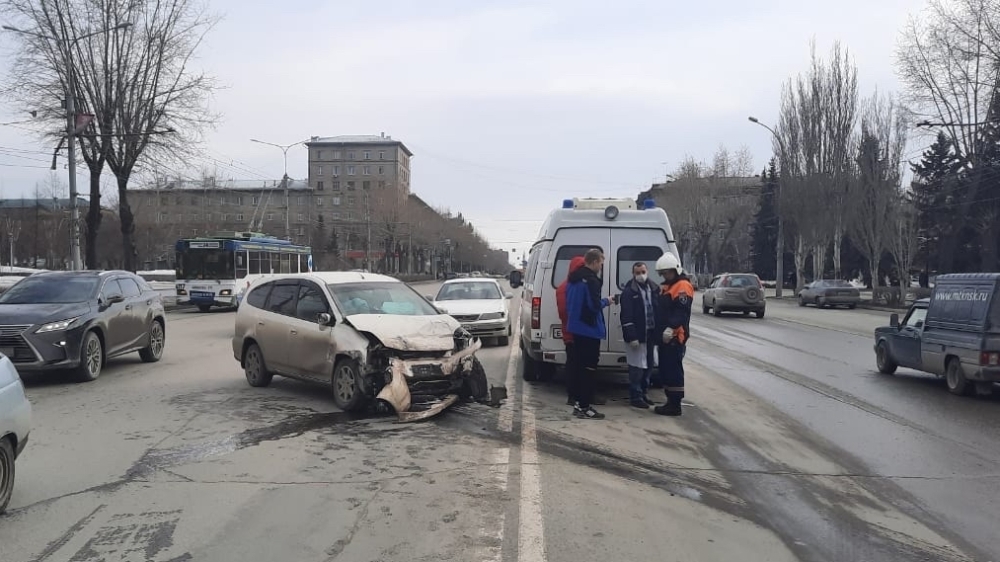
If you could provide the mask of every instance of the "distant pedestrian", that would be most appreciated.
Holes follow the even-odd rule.
[[[678,416],[682,414],[681,404],[685,394],[685,376],[683,362],[686,351],[686,344],[690,336],[690,320],[694,294],[693,286],[684,274],[678,258],[672,254],[666,253],[656,262],[656,270],[664,281],[657,300],[656,313],[656,332],[659,336],[658,349],[659,370],[663,380],[667,403],[655,408],[655,413],[668,416]]]
[[[646,409],[655,404],[647,395],[654,366],[654,353],[657,345],[656,334],[655,301],[658,297],[660,289],[658,285],[648,279],[648,271],[645,263],[639,262],[633,265],[632,270],[633,278],[626,284],[621,295],[620,306],[620,315],[623,338],[628,346],[626,353],[629,375],[629,395],[631,407]]]
[[[574,415],[582,419],[603,419],[605,416],[594,409],[592,405],[597,366],[600,358],[601,341],[607,338],[607,333],[603,311],[610,303],[610,299],[601,297],[603,281],[597,274],[603,270],[604,256],[600,249],[591,249],[584,254],[585,266],[574,271],[569,276],[569,285],[567,289],[567,328],[572,335],[575,372],[570,375],[575,400]]]
[[[564,370],[566,378],[567,400],[567,405],[574,405],[575,401],[572,390],[573,390],[572,380],[575,373],[575,368],[573,362],[574,355],[572,350],[573,344],[573,336],[569,331],[567,325],[568,318],[566,308],[566,295],[569,284],[569,275],[586,264],[583,256],[578,256],[571,259],[566,279],[559,286],[556,291],[556,295],[557,309],[561,324],[561,332],[566,354],[566,362]]]

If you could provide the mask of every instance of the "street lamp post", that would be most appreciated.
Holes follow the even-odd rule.
[[[776,259],[776,298],[782,298],[783,290],[784,235],[783,230],[783,219],[779,207],[780,197],[779,199],[780,180],[775,186],[773,206],[774,205],[777,222]],[[785,151],[783,141],[772,128],[761,122],[755,116],[749,116],[749,121],[763,127],[769,131],[778,143],[782,159],[786,159]]]
[[[282,185],[284,193],[285,205],[285,239],[291,240],[289,220],[290,207],[287,168],[287,153],[290,148],[303,144],[309,139],[286,145],[280,145],[254,139],[249,139],[253,142],[278,148],[283,151],[284,167]]]
[[[106,28],[83,34],[73,39],[68,45],[60,38],[7,25],[1,26],[4,30],[35,37],[48,41],[55,41],[63,59],[63,63],[66,69],[67,79],[65,91],[66,100],[67,124],[66,130],[68,155],[69,193],[71,213],[71,252],[72,270],[82,270],[82,264],[80,248],[80,238],[78,196],[76,177],[76,146],[75,137],[77,125],[76,120],[76,99],[74,69],[72,58],[72,52],[78,42],[84,39],[98,35],[124,29],[131,27],[132,23],[126,22],[112,27]]]

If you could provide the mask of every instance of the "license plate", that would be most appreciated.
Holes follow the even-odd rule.
[[[555,339],[561,339],[562,337],[562,331],[561,327],[553,327],[552,330],[552,337]]]
[[[10,357],[14,357],[15,353],[15,352],[14,348],[4,347],[0,349],[0,353],[1,353],[6,356]]]
[[[192,291],[191,295],[193,299],[194,298],[210,298],[214,299],[215,294],[211,292]]]

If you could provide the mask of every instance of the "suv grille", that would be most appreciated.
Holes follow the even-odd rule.
[[[33,362],[37,360],[34,352],[28,344],[21,334],[31,326],[29,325],[4,325],[0,327],[0,350],[10,358],[12,362],[17,363]]]

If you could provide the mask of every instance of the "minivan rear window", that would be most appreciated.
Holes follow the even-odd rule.
[[[648,272],[655,272],[655,262],[663,255],[663,249],[655,246],[623,246],[618,249],[617,258],[617,265],[618,287],[623,288],[633,278],[632,269],[634,264],[642,262],[646,265]]]
[[[596,248],[604,252],[603,248],[597,246],[585,245],[563,246],[558,249],[553,267],[552,286],[556,288],[565,281],[568,275],[570,262],[574,257],[583,256],[588,250]]]

